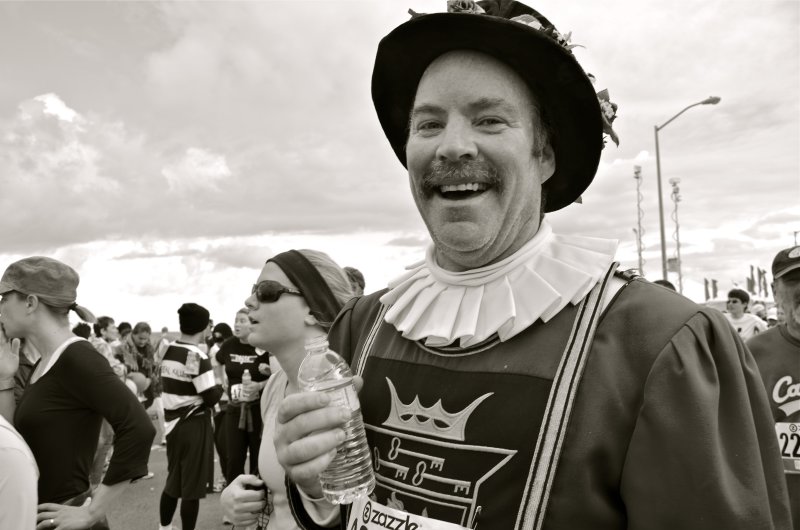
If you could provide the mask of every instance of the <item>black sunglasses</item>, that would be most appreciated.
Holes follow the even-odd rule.
[[[265,280],[253,285],[251,293],[255,295],[260,303],[275,303],[284,293],[302,296],[302,293],[298,290],[287,287],[275,281],[269,280]]]

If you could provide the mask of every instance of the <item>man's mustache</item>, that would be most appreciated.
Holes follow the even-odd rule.
[[[458,161],[440,160],[433,161],[423,175],[421,184],[425,192],[434,192],[440,186],[455,182],[474,182],[483,183],[493,187],[500,188],[502,184],[497,168],[484,159],[471,159]]]

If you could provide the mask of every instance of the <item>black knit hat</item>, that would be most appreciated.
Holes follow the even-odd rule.
[[[546,211],[556,211],[576,201],[593,180],[598,167],[606,133],[618,144],[618,139],[610,125],[616,117],[616,105],[610,102],[607,90],[595,93],[591,78],[582,68],[572,53],[571,34],[560,34],[546,18],[528,6],[512,0],[449,0],[447,13],[420,14],[412,13],[412,19],[393,30],[379,44],[372,80],[372,97],[381,125],[397,157],[406,166],[405,148],[408,137],[408,123],[418,84],[427,68],[438,57],[452,50],[473,50],[487,54],[511,67],[531,89],[552,131],[551,141],[556,161],[555,173],[543,185],[546,195]]]
[[[180,331],[185,334],[189,335],[193,335],[202,331],[207,328],[210,320],[210,313],[206,308],[194,303],[184,303],[178,310],[179,317]]]

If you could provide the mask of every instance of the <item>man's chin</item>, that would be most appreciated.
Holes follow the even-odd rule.
[[[458,223],[450,223],[432,236],[436,249],[437,263],[445,269],[455,271],[473,269],[487,264],[493,260],[487,254],[491,241],[490,235],[485,231],[485,227],[481,227],[476,223],[460,222]]]

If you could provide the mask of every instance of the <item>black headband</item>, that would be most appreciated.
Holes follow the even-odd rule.
[[[323,278],[315,266],[300,252],[296,250],[289,250],[271,258],[266,262],[274,262],[279,266],[291,281],[301,292],[310,308],[310,312],[324,329],[329,329],[342,306],[335,297],[328,284]]]

